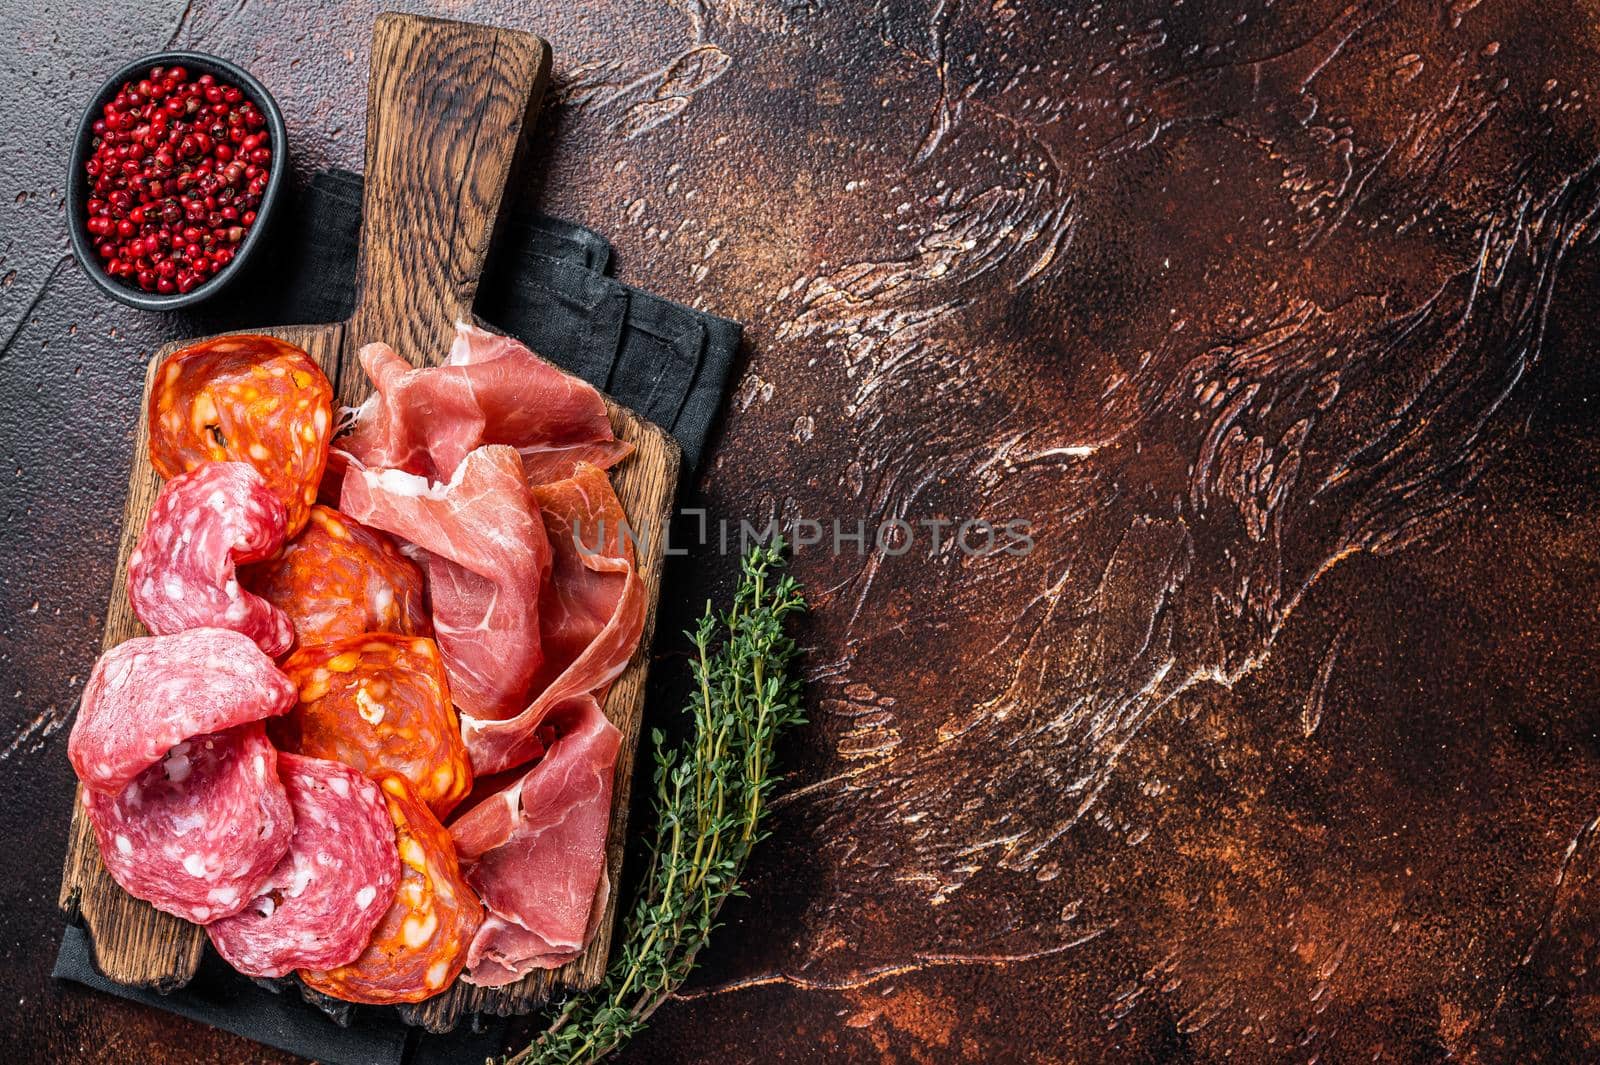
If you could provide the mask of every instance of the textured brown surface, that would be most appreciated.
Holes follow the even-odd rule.
[[[539,130],[531,200],[610,234],[625,278],[746,321],[751,355],[701,487],[716,516],[1032,518],[1039,548],[1026,558],[800,556],[818,608],[810,626],[812,724],[785,752],[795,774],[751,883],[685,1001],[669,1006],[627,1060],[1152,1061],[1578,1061],[1600,1054],[1600,798],[1595,684],[1600,656],[1595,307],[1600,9],[1569,3],[1276,3],[768,2],[449,5],[449,12],[539,31],[555,45],[555,103]],[[0,818],[15,863],[1,890],[5,1038],[42,1059],[279,1060],[222,1035],[45,981],[56,937],[52,904],[70,793],[61,728],[92,655],[112,564],[141,362],[160,341],[200,329],[111,307],[65,263],[58,174],[75,101],[122,55],[175,40],[244,61],[284,104],[299,168],[358,162],[369,5],[89,0],[72,15],[7,5],[0,154],[0,441],[8,461],[0,520],[0,666],[7,675]],[[670,577],[684,600],[726,585],[729,563],[701,550]]]

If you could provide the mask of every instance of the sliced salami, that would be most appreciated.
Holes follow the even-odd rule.
[[[325,376],[303,349],[266,335],[232,335],[203,342],[171,354],[158,371],[149,398],[150,453],[153,466],[163,477],[172,478],[208,461],[243,461],[255,466],[286,507],[290,537],[304,527],[324,469],[332,427],[332,388]]]
[[[179,634],[131,639],[106,652],[91,670],[68,743],[68,754],[78,776],[87,787],[110,796],[118,796],[127,785],[179,743],[194,736],[220,732],[234,726],[283,713],[295,705],[296,687],[248,637],[226,629],[193,629]]]
[[[272,736],[283,750],[341,761],[374,777],[387,770],[401,773],[439,818],[447,815],[472,787],[472,773],[437,646],[432,639],[372,633],[299,650],[284,663],[284,671],[299,689],[298,704],[288,715],[273,722]]]
[[[258,721],[221,732],[193,737],[176,745],[113,798],[85,788],[82,796],[108,872],[126,891],[165,912],[200,924],[228,916],[243,909],[288,850],[293,820],[286,794],[277,772],[277,754]]]
[[[312,506],[306,529],[275,558],[241,570],[243,584],[288,615],[301,648],[370,632],[392,632],[407,635],[431,635],[432,629],[424,603],[424,585],[420,566],[403,556],[389,535],[365,526],[326,506]]]
[[[235,564],[259,561],[274,555],[283,544],[286,525],[284,506],[253,466],[238,462],[208,462],[170,480],[161,491],[128,563],[129,593],[134,612],[153,634],[172,634],[199,627],[227,628],[243,633],[274,658],[292,647],[295,632],[288,616],[273,604],[241,587]]]
[[[440,992],[456,978],[466,961],[469,946],[483,920],[483,906],[461,874],[450,835],[403,776],[389,772],[377,780],[396,828],[403,875],[392,904],[362,954],[351,964],[324,971],[301,970],[301,980],[312,989],[343,1000],[375,1004],[418,1002]]]
[[[356,770],[337,762],[285,753],[279,755],[279,769],[295,820],[288,850],[250,902],[238,914],[207,924],[208,935],[220,955],[243,974],[259,977],[280,977],[298,968],[329,969],[350,963],[360,955],[394,899],[401,871],[394,827],[378,786]]]

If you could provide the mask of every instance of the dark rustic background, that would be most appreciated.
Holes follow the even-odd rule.
[[[799,557],[817,608],[807,633],[813,723],[786,751],[795,773],[749,887],[684,1000],[669,1006],[627,1060],[1440,1061],[1563,1062],[1600,1056],[1600,756],[1594,689],[1600,658],[1595,302],[1600,8],[1585,3],[1035,2],[1020,0],[635,0],[531,4],[489,0],[427,9],[540,31],[555,45],[558,90],[537,136],[538,179],[515,195],[608,233],[624,279],[746,322],[750,354],[700,488],[717,517],[1032,519],[1038,548],[1028,557],[912,553]],[[255,70],[285,107],[298,171],[360,163],[370,5],[283,0],[0,1],[0,446],[2,450],[0,822],[9,868],[0,888],[0,1038],[19,1060],[281,1061],[239,1040],[45,979],[60,929],[53,905],[71,793],[64,729],[99,638],[143,360],[195,322],[127,311],[98,295],[65,254],[62,164],[78,106],[117,61],[173,43],[222,54]],[[678,574],[680,594],[726,586],[730,563],[700,550]]]

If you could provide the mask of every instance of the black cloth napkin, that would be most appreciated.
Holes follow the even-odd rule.
[[[683,448],[685,475],[696,469],[715,424],[740,342],[740,325],[646,293],[610,277],[612,248],[602,236],[581,226],[529,212],[508,218],[492,246],[475,310],[485,321],[611,394],[615,399],[670,431]],[[393,1008],[355,1007],[338,1021],[305,1000],[292,985],[274,992],[241,975],[209,951],[190,985],[165,995],[114,983],[95,970],[88,934],[81,928],[68,927],[52,976],[163,1009],[329,1065],[426,1065],[448,1061],[481,1061],[497,1052],[508,1022],[489,1019],[483,1031],[467,1025],[447,1035],[431,1035],[404,1024]],[[342,321],[353,309],[362,178],[341,170],[317,174],[282,230],[272,235],[262,260],[196,318],[196,333],[243,327]]]
[[[612,249],[603,236],[575,224],[534,212],[508,217],[491,248],[474,311],[489,324],[527,343],[534,351],[606,391],[620,403],[671,432],[683,448],[686,474],[697,467],[721,405],[741,338],[741,325],[641,291],[610,276]],[[293,222],[258,269],[236,283],[221,314],[238,324],[308,324],[344,320],[354,306],[356,253],[361,217],[362,177],[349,171],[331,170],[316,175]]]
[[[274,993],[239,973],[208,949],[194,978],[186,988],[167,994],[111,982],[94,967],[88,933],[80,927],[67,926],[51,977],[72,982],[223,1029],[263,1044],[331,1065],[443,1065],[448,1062],[482,1062],[500,1053],[506,1022],[498,1020],[477,1032],[465,1020],[460,1030],[438,1036],[403,1024],[392,1009],[356,1007],[342,1025],[305,1000],[293,986]]]

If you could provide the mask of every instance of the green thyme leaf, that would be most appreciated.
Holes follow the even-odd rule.
[[[599,1060],[641,1032],[656,1009],[684,982],[715,928],[723,902],[735,893],[753,845],[762,837],[761,822],[777,778],[772,769],[774,743],[783,730],[803,722],[799,683],[791,669],[799,650],[784,628],[787,617],[806,609],[798,584],[784,573],[783,544],[779,541],[746,553],[732,607],[719,616],[708,605],[696,628],[689,633],[694,689],[685,711],[693,723],[693,734],[674,749],[661,729],[653,729],[656,825],[640,895],[625,925],[622,947],[599,987],[567,999],[542,1036],[505,1060],[505,1065],[572,1065]]]

